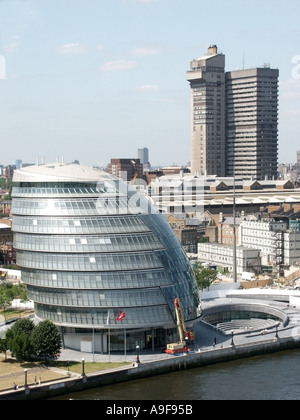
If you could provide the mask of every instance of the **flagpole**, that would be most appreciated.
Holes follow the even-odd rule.
[[[126,328],[124,328],[124,349],[125,363],[126,361]]]
[[[108,353],[109,357],[108,361],[110,362],[110,327],[108,327]]]
[[[107,320],[108,330],[108,350],[109,360],[108,360],[110,363],[110,322],[109,324],[110,318],[110,314],[108,310]]]
[[[126,329],[124,326],[124,350],[125,362],[126,360]],[[116,321],[122,321],[123,318],[125,318],[125,313],[124,311],[122,312],[117,316]]]

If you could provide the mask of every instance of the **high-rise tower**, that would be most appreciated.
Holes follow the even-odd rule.
[[[218,53],[217,46],[214,45],[209,47],[206,55],[198,59],[193,60],[190,64],[191,70],[187,72],[187,80],[189,81],[191,89],[191,172],[201,175],[212,175],[225,176],[225,56]]]
[[[140,160],[141,164],[149,164],[149,149],[145,147],[143,148],[139,148],[138,151],[138,157]]]
[[[234,176],[240,176],[246,179],[255,179],[259,180],[276,178],[278,169],[278,81],[279,73],[278,69],[272,69],[267,65],[262,67],[225,72],[225,56],[218,53],[217,46],[213,45],[209,47],[207,55],[191,62],[191,70],[187,72],[187,79],[190,83],[191,91],[191,172],[201,175]]]
[[[265,66],[262,68],[256,68],[226,72],[226,125],[227,175],[230,176],[236,175],[244,178],[261,180],[276,178],[278,169],[278,81],[279,71]]]

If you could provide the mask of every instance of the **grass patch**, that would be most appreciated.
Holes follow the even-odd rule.
[[[7,321],[13,318],[20,318],[25,317],[34,312],[33,310],[23,310],[11,309],[7,309],[5,310],[0,310],[0,315]]]
[[[69,377],[69,374],[81,375],[82,371],[82,362],[70,361],[48,361],[45,365],[45,361],[19,362],[8,354],[6,360],[3,354],[0,357],[0,392],[8,389],[12,389],[15,382],[19,387],[23,387],[25,382],[25,374],[24,369],[27,369],[27,382],[29,386],[34,386],[36,381],[37,385],[41,377],[41,383],[56,380],[64,379]],[[129,362],[85,362],[84,367],[86,374],[107,370],[129,365]]]
[[[15,382],[19,387],[23,387],[25,383],[25,373],[24,369],[27,369],[27,384],[30,386],[34,386],[35,383],[38,383],[41,377],[41,383],[49,381],[63,379],[68,377],[67,373],[62,370],[54,370],[50,369],[39,362],[19,362],[15,359],[7,356],[6,360],[1,355],[0,360],[0,392],[4,390],[12,389]]]

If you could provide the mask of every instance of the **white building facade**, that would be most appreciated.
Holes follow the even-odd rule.
[[[233,246],[215,243],[198,243],[198,261],[207,264],[211,266],[215,266],[227,268],[229,272],[233,272],[234,264],[234,250]],[[237,274],[242,274],[242,272],[251,270],[251,269],[259,271],[260,267],[260,253],[259,249],[250,249],[239,245],[236,248],[236,268]]]
[[[282,221],[265,220],[257,221],[250,221],[246,220],[241,223],[239,232],[240,244],[248,248],[259,249],[261,253],[262,265],[278,265],[283,264],[284,259],[283,248],[283,235],[287,228],[287,223]]]

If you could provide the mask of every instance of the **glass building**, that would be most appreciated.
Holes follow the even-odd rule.
[[[77,164],[61,164],[57,163],[22,168],[14,172],[12,199],[12,227],[18,264],[21,268],[22,280],[27,286],[29,298],[34,301],[36,317],[41,320],[48,319],[60,326],[64,347],[89,352],[132,351],[138,346],[152,350],[163,347],[169,342],[178,339],[174,305],[174,298],[179,297],[185,321],[191,325],[200,315],[200,302],[193,271],[185,254],[175,235],[162,215],[158,213],[147,197],[128,184],[103,171]]]

